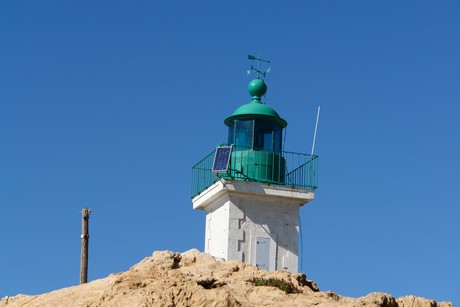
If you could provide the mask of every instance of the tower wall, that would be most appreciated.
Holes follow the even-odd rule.
[[[227,237],[229,236],[229,210],[231,205],[226,196],[222,195],[206,208],[206,221],[205,244],[205,251],[216,257],[227,259],[228,257],[229,241]]]
[[[215,184],[193,199],[194,208],[206,210],[206,232],[205,251],[216,257],[227,259],[236,259],[270,271],[277,270],[286,270],[297,273],[298,268],[298,261],[299,207],[305,203],[313,199],[313,193],[276,185],[265,185],[260,183],[235,181],[222,181]]]
[[[245,240],[239,245],[246,261],[254,265],[263,265],[257,263],[257,238],[266,238],[270,240],[269,257],[269,264],[268,268],[270,271],[277,270],[288,270],[293,272],[297,272],[298,253],[298,241],[299,229],[298,225],[299,213],[299,206],[288,202],[280,200],[268,200],[261,197],[248,198],[239,196],[233,196],[239,200],[239,209],[244,212],[244,219],[241,220],[240,226],[245,235]]]

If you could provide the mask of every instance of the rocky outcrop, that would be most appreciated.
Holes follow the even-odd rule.
[[[402,297],[397,299],[386,293],[374,293],[358,298],[343,297],[332,292],[321,292],[316,284],[304,275],[280,271],[270,273],[241,262],[220,260],[196,250],[191,250],[182,254],[165,251],[156,252],[132,267],[129,271],[116,274],[82,285],[66,288],[36,296],[18,295],[0,300],[0,307],[23,306],[27,307],[38,306],[318,306],[395,306],[412,307],[438,306],[443,307],[454,306],[450,303],[437,303],[431,300],[412,296]]]
[[[436,303],[436,301],[427,299],[425,298],[413,296],[404,296],[406,297],[401,297],[396,300],[398,305],[398,307],[409,307],[413,306],[422,307],[431,307],[440,306],[440,303]],[[443,306],[447,306],[449,305],[445,305]],[[450,305],[453,306],[453,304]]]

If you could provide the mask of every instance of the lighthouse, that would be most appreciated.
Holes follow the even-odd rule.
[[[267,71],[260,70],[260,61],[266,61],[259,57],[249,56],[250,60],[257,60],[259,64],[257,68],[251,67],[257,74],[257,78],[249,82],[248,89],[251,101],[238,107],[224,122],[228,129],[227,141],[207,155],[192,168],[192,197],[193,209],[206,211],[205,252],[215,257],[223,258],[227,260],[236,259],[269,271],[286,270],[294,273],[298,273],[299,241],[299,209],[314,199],[314,194],[317,187],[317,156],[284,151],[283,142],[283,132],[288,123],[270,106],[262,100],[268,88],[263,78]]]

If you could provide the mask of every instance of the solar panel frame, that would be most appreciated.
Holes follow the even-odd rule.
[[[217,146],[212,167],[212,172],[217,173],[223,173],[228,171],[228,168],[230,160],[232,150],[233,146]]]

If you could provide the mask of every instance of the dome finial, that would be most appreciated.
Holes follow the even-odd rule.
[[[260,69],[260,62],[270,63],[270,61],[260,58],[260,51],[258,56],[248,55],[248,60],[257,60],[257,68],[251,65],[249,70],[247,72],[249,76],[252,71],[255,71],[257,75],[256,74],[256,78],[249,83],[248,88],[249,93],[253,98],[253,102],[261,102],[261,97],[264,96],[267,90],[267,86],[264,81],[264,80],[259,78],[259,75],[261,75],[265,78],[266,74],[270,72],[270,68],[263,70]]]
[[[261,101],[261,97],[264,96],[267,90],[267,86],[264,81],[263,79],[253,79],[248,85],[248,90],[249,94],[253,97],[253,102],[259,102]]]

